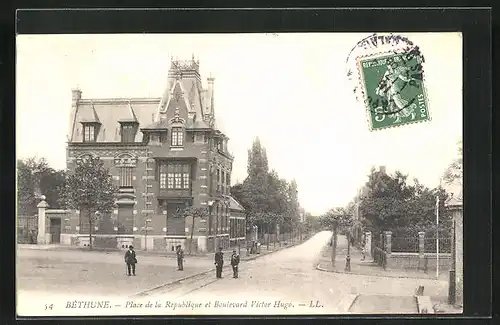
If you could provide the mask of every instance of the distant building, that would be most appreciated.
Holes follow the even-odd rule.
[[[191,245],[199,251],[213,250],[215,234],[220,238],[219,244],[227,248],[232,240],[244,237],[245,230],[243,209],[230,194],[231,176],[233,157],[228,150],[228,137],[217,128],[214,101],[214,78],[207,78],[207,87],[203,88],[199,71],[199,62],[193,59],[188,61],[172,61],[168,76],[168,85],[161,98],[121,98],[99,99],[82,98],[82,91],[78,89],[73,90],[69,125],[70,130],[67,148],[67,167],[70,172],[79,159],[84,159],[90,155],[104,160],[119,191],[115,209],[111,214],[104,216],[95,230],[95,246],[114,246],[125,249],[132,244],[137,248],[173,251],[177,244],[187,248],[189,239],[193,237]],[[89,223],[80,210],[62,221],[61,240],[63,244],[88,245]],[[192,218],[178,217],[177,212],[189,206],[210,207],[213,216],[207,220],[196,218],[193,233],[191,237]]]

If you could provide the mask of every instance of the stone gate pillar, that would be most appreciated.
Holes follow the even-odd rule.
[[[41,196],[41,200],[43,200],[37,205],[38,211],[38,227],[37,240],[37,244],[47,244],[46,235],[46,228],[47,222],[46,211],[49,207],[49,205],[45,200],[45,196]]]
[[[453,254],[452,259],[452,269],[450,272],[453,277],[450,281],[450,294],[454,294],[454,305],[463,306],[463,200],[459,195],[457,198],[453,197],[446,203],[446,206],[452,214],[454,226],[454,241],[452,251]]]
[[[367,231],[366,233],[365,231],[365,254],[367,259],[372,259],[372,235],[371,231]]]
[[[387,254],[391,254],[392,252],[392,231],[386,231],[384,232],[385,242],[385,250]]]

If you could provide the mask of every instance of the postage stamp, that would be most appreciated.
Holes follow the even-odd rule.
[[[378,130],[410,124],[428,121],[430,120],[428,94],[427,96],[423,67],[425,60],[418,46],[405,36],[394,34],[382,34],[374,33],[360,40],[350,51],[347,58],[347,77],[353,84],[353,92],[356,99],[367,110],[367,118],[370,130]]]
[[[424,84],[421,56],[417,53],[385,53],[366,57],[358,58],[358,67],[360,74],[360,81],[371,129],[375,130],[430,120],[428,109],[428,102]]]

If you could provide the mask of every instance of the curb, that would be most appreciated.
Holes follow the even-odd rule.
[[[204,271],[187,276],[183,278],[179,279],[166,283],[160,285],[140,292],[132,295],[129,297],[139,297],[146,296],[148,292],[163,288],[167,286],[173,285],[183,281],[191,279],[195,277],[205,275],[209,273],[214,271],[214,268],[211,268]],[[282,247],[276,250],[271,251],[265,254],[260,254],[256,255],[242,261],[249,261],[257,259],[257,258],[272,254],[279,251],[296,246],[298,244],[293,244],[295,245],[291,245],[284,247]],[[230,264],[226,264],[222,269],[226,269],[230,268]]]
[[[325,272],[343,274],[347,274],[361,276],[369,276],[387,278],[395,278],[410,279],[431,280],[436,280],[440,281],[439,279],[433,278],[418,277],[412,276],[407,276],[389,275],[391,274],[384,275],[376,274],[364,273],[350,272],[335,270],[328,270],[320,266],[319,262],[316,267],[317,270]]]
[[[349,298],[344,299],[343,304],[345,304],[346,305],[344,309],[344,311],[346,314],[350,312],[351,309],[357,300],[359,298],[360,294],[350,294],[346,296]]]
[[[428,314],[435,313],[434,307],[429,296],[415,296],[416,300],[417,308],[419,314]]]

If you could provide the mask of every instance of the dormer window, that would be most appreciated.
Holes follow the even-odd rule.
[[[174,127],[172,128],[171,137],[171,146],[175,147],[179,147],[183,146],[184,138],[184,133],[183,128],[179,127]]]
[[[83,126],[83,142],[96,142],[96,124],[94,123],[84,123]]]
[[[137,130],[137,123],[121,123],[121,142],[128,143],[135,142],[135,138]]]

